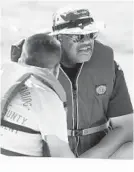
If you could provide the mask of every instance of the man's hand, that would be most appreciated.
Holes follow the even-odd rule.
[[[128,142],[124,144],[110,157],[108,158],[110,159],[133,159],[133,142]]]
[[[81,155],[80,158],[109,158],[124,144],[128,142],[133,142],[133,114],[130,114],[122,116],[119,117],[111,118],[111,121],[113,129],[95,146]],[[129,151],[131,151],[132,151],[132,146],[129,146]],[[130,152],[130,156],[131,156],[131,152]],[[126,151],[128,150],[123,149]],[[115,156],[111,157],[114,158],[114,157]],[[128,151],[127,154],[128,156]]]

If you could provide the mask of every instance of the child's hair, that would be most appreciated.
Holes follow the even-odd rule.
[[[24,63],[28,65],[30,65],[45,68],[51,68],[55,67],[59,62],[60,64],[61,56],[61,46],[59,42],[54,37],[47,34],[43,34],[44,33],[40,34],[36,34],[31,36],[25,40],[25,42],[23,46],[22,53],[19,62]]]

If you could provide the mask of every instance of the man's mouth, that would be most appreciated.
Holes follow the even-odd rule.
[[[91,50],[91,46],[85,46],[87,47],[83,47],[78,50],[80,51],[90,51]]]

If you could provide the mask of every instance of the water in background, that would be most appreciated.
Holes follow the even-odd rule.
[[[133,27],[133,12],[132,10],[133,2],[129,1],[119,2],[104,2],[106,1],[100,2],[92,2],[94,1],[88,2],[81,1],[75,2],[45,2],[33,1],[29,2],[23,1],[21,2],[16,2],[12,3],[4,4],[2,10],[2,22],[1,31],[2,39],[0,43],[2,56],[1,61],[2,63],[10,59],[10,49],[11,45],[26,37],[36,33],[45,31],[46,29],[51,30],[52,22],[52,15],[58,8],[67,6],[67,5],[87,8],[90,9],[95,19],[99,21],[104,21],[107,27],[101,32],[98,38],[100,40],[105,44],[110,45],[114,49],[115,59],[120,65],[124,72],[126,79],[131,98],[134,98],[132,94],[133,90],[133,81],[132,83],[133,75],[133,49],[132,45],[133,31],[132,33]]]

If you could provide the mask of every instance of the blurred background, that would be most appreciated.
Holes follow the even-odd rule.
[[[114,56],[115,60],[119,63],[124,72],[130,95],[133,100],[133,69],[133,1],[97,1],[86,1],[70,2],[48,1],[50,2],[42,1],[19,1],[10,3],[10,1],[3,5],[1,12],[2,17],[1,28],[1,40],[0,44],[1,50],[1,62],[3,63],[10,59],[10,51],[11,45],[17,43],[22,39],[35,33],[42,32],[46,30],[51,30],[52,22],[52,14],[59,8],[68,6],[73,6],[87,8],[91,11],[96,21],[100,21],[100,27],[102,26],[102,22],[104,22],[107,28],[102,29],[97,39],[101,41],[101,42],[110,46],[114,49]],[[134,100],[132,104],[134,105]]]

